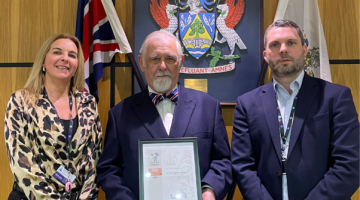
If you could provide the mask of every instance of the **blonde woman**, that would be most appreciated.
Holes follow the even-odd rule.
[[[97,105],[94,97],[83,91],[84,83],[84,61],[83,54],[79,40],[73,36],[65,34],[58,34],[49,38],[41,47],[37,55],[29,77],[23,89],[12,94],[8,103],[5,119],[5,136],[6,148],[11,169],[14,176],[14,187],[8,199],[96,199],[98,191],[96,183],[96,165],[101,152],[102,129],[100,123]]]

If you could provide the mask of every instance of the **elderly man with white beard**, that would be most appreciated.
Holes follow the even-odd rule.
[[[105,193],[107,200],[118,199],[139,199],[138,148],[138,140],[144,140],[166,138],[197,137],[202,193],[202,200],[208,200],[223,199],[229,190],[232,179],[229,144],[225,126],[222,116],[219,102],[205,93],[185,88],[178,83],[180,69],[184,60],[180,44],[175,36],[165,31],[155,31],[146,37],[142,45],[138,59],[142,71],[148,84],[146,88],[141,92],[125,99],[110,109],[106,131],[103,153],[100,158],[97,167],[98,183]]]

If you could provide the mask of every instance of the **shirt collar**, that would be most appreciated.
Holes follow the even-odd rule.
[[[303,80],[305,73],[304,75],[304,70],[302,70],[302,71],[294,81],[290,84],[290,88],[294,91],[295,89],[299,90],[301,87]],[[280,87],[284,87],[276,81],[274,77],[273,80],[274,91],[277,92],[279,86]]]
[[[162,94],[163,93],[158,93],[151,89],[151,88],[148,84],[148,88],[149,92],[158,94]],[[173,91],[177,88],[178,88],[178,84],[176,84],[174,88],[171,90],[170,91],[170,92]]]

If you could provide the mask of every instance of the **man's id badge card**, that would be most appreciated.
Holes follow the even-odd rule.
[[[61,165],[54,174],[53,177],[54,177],[58,180],[60,181],[65,185],[67,182],[67,178],[68,180],[69,178],[72,183],[76,177],[76,176],[72,174],[66,169],[65,168],[63,165]]]

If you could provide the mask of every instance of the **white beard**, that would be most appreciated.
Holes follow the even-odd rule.
[[[164,71],[166,72],[160,72],[154,75],[153,84],[154,88],[157,92],[161,92],[165,91],[169,89],[172,83],[171,74],[169,71]],[[165,74],[165,77],[157,77],[160,76],[164,76]]]

